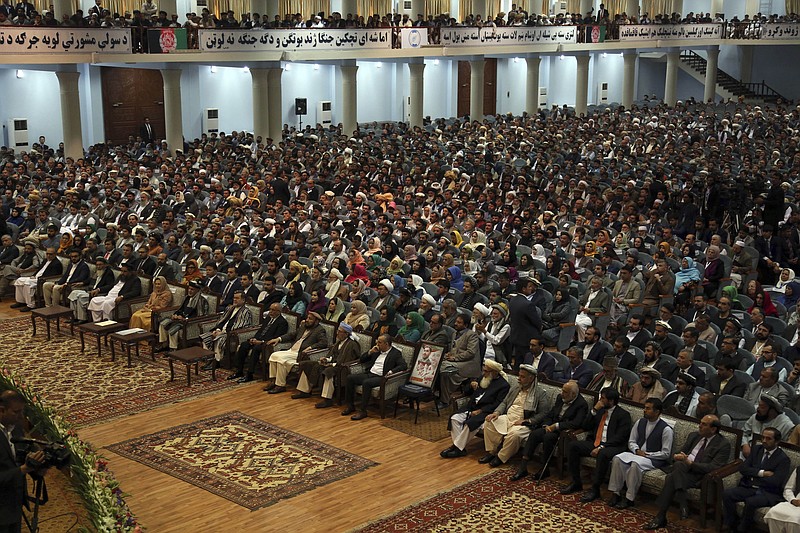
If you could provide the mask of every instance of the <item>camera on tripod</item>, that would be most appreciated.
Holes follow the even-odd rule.
[[[32,468],[37,469],[53,467],[60,469],[70,464],[71,460],[71,452],[63,443],[46,441],[36,439],[24,438],[12,439],[16,447],[18,453],[23,456],[27,456],[25,460],[26,464]],[[37,446],[44,454],[44,460],[40,462],[32,459],[29,455],[33,452],[37,451]]]

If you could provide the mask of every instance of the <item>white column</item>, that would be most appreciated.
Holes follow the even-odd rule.
[[[262,13],[262,19],[265,14],[271,22],[274,19],[275,15],[279,15],[279,0],[266,0],[265,13]]]
[[[530,115],[537,113],[539,108],[539,90],[540,70],[541,56],[526,57],[527,72],[526,83],[526,99],[525,110]]]
[[[255,68],[249,69],[252,80],[252,86],[254,133],[256,137],[261,136],[263,140],[270,136],[269,133],[270,129],[269,96],[270,92],[269,81],[268,77],[271,69]]]
[[[639,0],[625,0],[623,9],[630,19],[630,17],[637,17],[638,19],[639,13]]]
[[[410,72],[410,127],[418,126],[422,128],[423,122],[424,84],[424,73],[425,65],[423,61],[419,63],[408,63],[408,67]]]
[[[588,102],[588,89],[589,67],[590,56],[588,55],[580,55],[576,56],[577,67],[576,84],[576,98],[575,109],[576,117],[586,113]]]
[[[710,13],[713,19],[717,13],[724,13],[724,0],[711,0],[711,4]]]
[[[484,71],[485,63],[483,59],[477,60],[470,60],[471,73],[470,98],[470,120],[482,122],[484,117],[483,111],[484,107]]]
[[[755,48],[751,45],[744,45],[738,47],[740,56],[740,75],[742,83],[752,83],[753,54]]]
[[[678,65],[680,60],[679,57],[680,52],[677,48],[668,52],[667,53],[666,74],[664,96],[664,102],[669,106],[674,106],[677,100]]]
[[[73,15],[74,13],[71,0],[52,0],[53,9],[54,13],[54,18],[60,23],[62,20],[64,15]]]
[[[82,142],[82,131],[80,109],[80,101],[78,84],[79,72],[55,72],[59,85],[64,149],[65,156],[76,160],[84,156]]]
[[[342,82],[343,130],[343,134],[349,137],[358,129],[357,117],[357,76],[358,66],[352,65],[341,65]]]
[[[250,11],[251,15],[257,13],[262,16],[266,15],[267,11],[267,0],[251,0],[250,4]],[[271,18],[267,18],[266,20],[271,20]],[[262,24],[264,20],[262,17]]]
[[[707,64],[705,76],[704,98],[704,102],[714,101],[716,95],[717,75],[719,48],[718,46],[708,48],[707,53]]]
[[[624,52],[623,57],[624,62],[623,69],[623,84],[622,105],[627,109],[629,109],[633,103],[634,99],[635,85],[635,78],[637,54],[634,50],[631,52]]]
[[[268,78],[268,85],[269,89],[268,102],[269,115],[268,126],[268,135],[263,138],[271,137],[276,145],[282,138],[283,117],[282,98],[282,79],[283,67],[276,67],[278,68],[267,69],[269,73]]]
[[[586,14],[588,12],[593,8],[593,4],[594,4],[593,0],[580,0],[580,14],[583,18]],[[594,16],[597,13],[593,13]]]
[[[181,80],[182,70],[178,69],[172,70],[162,69],[161,74],[163,79],[164,91],[164,102],[166,139],[168,146],[173,155],[177,149],[183,150],[182,112],[181,93]]]

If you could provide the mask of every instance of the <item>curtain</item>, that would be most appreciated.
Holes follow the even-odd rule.
[[[468,15],[473,14],[473,4],[472,0],[459,0],[459,11],[457,19],[460,23],[464,21]]]
[[[111,0],[102,3],[112,14],[117,13],[120,15],[124,15],[124,13],[128,12],[132,13],[134,9],[140,9],[142,2],[135,0]],[[84,9],[84,16],[89,9],[88,8]],[[73,5],[76,2],[73,0]],[[49,4],[51,2],[45,2]]]
[[[377,14],[384,15],[393,11],[392,6],[392,0],[357,0],[357,14],[366,18],[372,15]],[[415,13],[411,18],[412,21],[417,19]],[[348,14],[342,13],[343,18]]]
[[[444,13],[450,12],[450,0],[428,0],[424,2],[425,7],[424,16],[427,20],[427,15],[433,15],[434,17]]]
[[[280,0],[279,9],[279,13],[282,19],[286,13],[293,14],[300,13],[306,19],[319,12],[330,13],[330,0]],[[347,14],[342,15],[346,17]]]
[[[38,13],[43,14],[47,11],[49,11],[52,4],[52,0],[32,0],[33,5]],[[70,0],[70,6],[68,12],[75,13],[79,9],[81,9],[81,4],[80,0]],[[113,16],[113,10],[112,13]]]
[[[542,0],[541,3],[541,8],[540,6],[541,11],[538,14],[549,16],[550,12],[551,1],[549,0]],[[529,14],[533,14],[533,10],[529,10]]]
[[[800,13],[800,0],[785,0],[785,13],[788,14],[796,13]]]
[[[495,18],[498,13],[502,11],[501,0],[487,0],[486,4],[487,9],[486,18],[487,20]]]
[[[615,15],[621,14],[624,10],[623,0],[605,0],[604,4],[609,14],[609,18],[612,22]],[[637,14],[633,14],[634,16]]]
[[[580,0],[567,0],[567,5],[566,9],[567,13],[580,13],[581,9],[580,8],[580,4],[581,4]],[[581,14],[582,16],[585,14]]]
[[[209,11],[219,18],[224,18],[220,15],[230,10],[234,11],[234,17],[238,20],[240,19],[242,13],[250,13],[251,9],[251,0],[208,0],[208,6]]]
[[[674,5],[672,0],[642,0],[641,10],[642,14],[648,14],[650,19],[654,19],[656,15],[671,14],[674,10]]]

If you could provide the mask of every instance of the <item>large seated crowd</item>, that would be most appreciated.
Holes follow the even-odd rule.
[[[684,465],[664,486],[686,510],[681,495],[703,476],[699,463],[717,464],[729,451],[713,437],[724,427],[743,430],[740,453],[750,463],[783,441],[800,445],[800,326],[798,269],[800,265],[800,106],[708,105],[689,100],[671,108],[650,100],[631,107],[593,108],[580,118],[564,105],[525,116],[497,115],[482,121],[437,118],[416,129],[401,123],[364,124],[354,133],[338,127],[284,128],[282,139],[261,139],[245,131],[206,135],[178,147],[132,135],[126,144],[90,146],[76,162],[41,136],[27,153],[2,148],[1,297],[12,295],[20,312],[58,304],[73,308],[75,323],[118,318],[115,309],[138,298],[146,302],[125,316],[132,325],[159,334],[160,352],[182,348],[181,322],[212,313],[212,325],[195,339],[216,354],[209,366],[229,365],[232,379],[250,382],[262,362],[269,394],[285,393],[299,373],[295,398],[308,398],[322,387],[319,408],[331,407],[338,396],[355,421],[367,417],[371,393],[389,376],[420,368],[439,407],[452,407],[453,445],[441,453],[446,459],[465,456],[468,442],[482,428],[488,454],[480,459],[494,467],[524,454],[514,480],[528,475],[527,466],[539,442],[551,451],[561,430],[586,428],[591,438],[566,447],[572,481],[564,492],[580,491],[580,457],[590,455],[598,460],[592,489],[582,497],[591,502],[610,471],[613,506],[632,506],[642,473],[671,461]],[[637,444],[636,431],[672,435],[658,422],[662,413],[698,419],[698,436],[672,457],[671,439]],[[787,470],[766,489],[774,498],[747,504],[753,508],[785,502],[796,509],[773,514],[770,525],[797,519],[796,476]],[[443,358],[430,370],[430,348],[408,359],[398,346],[441,345]],[[645,406],[641,425],[614,413],[621,400]],[[564,385],[554,403],[537,392],[537,380]],[[236,332],[257,324],[258,332],[230,347]],[[580,406],[580,392],[600,394],[597,404]],[[761,487],[757,464],[745,474],[751,485]],[[670,502],[658,499],[662,514],[651,525],[661,525]],[[725,492],[725,505],[734,505],[741,493]],[[326,352],[321,360],[306,357],[315,348]],[[335,337],[327,336],[320,323],[333,324]],[[354,340],[364,334],[372,348]]]

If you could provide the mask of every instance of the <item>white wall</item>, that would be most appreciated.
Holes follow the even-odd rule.
[[[41,134],[46,137],[48,146],[57,146],[63,138],[63,133],[61,117],[60,93],[57,78],[53,72],[22,70],[22,78],[16,78],[17,69],[0,69],[0,87],[3,87],[3,96],[0,100],[0,115],[3,129],[2,144],[6,145],[8,141],[7,131],[8,119],[15,118],[28,118],[29,143],[34,143]],[[84,142],[89,141],[86,137],[86,128],[84,128]]]
[[[209,66],[194,65],[185,68],[181,77],[181,99],[184,136],[188,141],[200,137],[202,133],[202,115],[204,107],[201,99],[200,76],[200,70],[209,71]]]
[[[565,105],[574,106],[576,99],[576,81],[577,63],[575,57],[555,55],[549,57],[550,71],[548,93],[548,107],[552,107],[556,103],[559,107]],[[543,64],[545,60],[543,57]]]
[[[341,100],[334,90],[334,80],[340,79],[339,69],[331,65],[317,65],[317,69],[311,63],[284,63],[284,72],[282,76],[282,111],[283,123],[287,123],[291,126],[297,126],[299,122],[294,112],[295,98],[307,98],[308,116],[303,117],[303,124],[316,124],[317,105],[319,101],[332,101],[333,123],[336,124],[342,121]]]
[[[599,104],[598,84],[606,81],[609,85],[608,103],[614,102],[621,103],[622,99],[623,69],[624,60],[621,53],[594,53],[590,62],[590,69],[588,97],[588,104]]]
[[[216,67],[216,73],[211,73],[211,67],[199,67],[199,86],[201,102],[201,108],[219,108],[219,131],[229,133],[233,130],[243,130],[252,131],[253,127],[252,106],[252,79],[250,73],[243,68]],[[203,109],[195,109],[182,105],[183,113],[191,112],[196,113]],[[182,86],[186,81],[182,79]]]
[[[97,67],[82,64],[77,66],[80,73],[79,84],[82,128],[84,142],[86,146],[100,143],[105,141],[101,70]]]
[[[497,60],[497,112],[501,114],[509,113],[520,114],[524,111],[525,105],[526,95],[524,90],[518,90],[526,87],[527,73],[527,63],[523,57],[518,58],[502,58]]]
[[[645,94],[650,95],[655,94],[662,98],[664,95],[666,72],[666,64],[664,60],[660,61],[644,58],[640,58],[638,62],[639,73],[637,86],[635,91],[634,100],[641,100]],[[678,98],[681,99],[682,95],[678,94]]]

